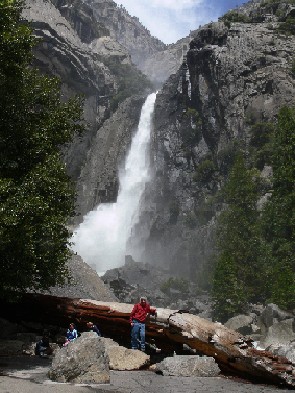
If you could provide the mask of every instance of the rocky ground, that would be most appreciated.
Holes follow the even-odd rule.
[[[17,357],[4,357],[0,358],[0,393],[39,393],[41,388],[42,393],[105,393],[103,392],[118,393],[156,393],[160,391],[163,393],[190,393],[194,392],[203,393],[207,392],[216,393],[267,393],[280,391],[281,393],[288,392],[288,390],[270,386],[254,384],[241,380],[223,377],[205,377],[201,378],[185,377],[171,377],[158,375],[150,371],[111,371],[111,380],[110,384],[104,385],[79,385],[55,383],[49,380],[47,376],[51,361],[50,359],[43,359],[36,356],[31,357],[23,356]]]

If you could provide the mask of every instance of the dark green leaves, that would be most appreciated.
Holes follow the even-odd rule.
[[[32,57],[31,50],[35,42],[30,29],[21,19],[21,3],[13,0],[0,2],[0,126],[0,296],[10,296],[12,291],[23,291],[29,288],[47,288],[63,281],[67,275],[65,264],[69,256],[68,241],[70,234],[67,228],[68,219],[74,213],[74,189],[66,173],[65,166],[61,161],[59,152],[61,145],[70,142],[75,133],[81,132],[82,101],[78,98],[74,98],[68,102],[61,102],[60,84],[57,79],[41,75],[38,71],[31,68],[29,63]]]

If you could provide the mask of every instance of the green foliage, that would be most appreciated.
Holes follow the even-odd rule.
[[[75,98],[66,103],[61,103],[59,81],[40,74],[29,66],[32,56],[31,51],[35,43],[30,28],[21,21],[21,3],[14,0],[4,0],[0,5],[0,141],[0,296],[8,296],[11,291],[23,291],[27,288],[46,288],[64,280],[67,274],[65,264],[69,256],[68,241],[70,234],[66,226],[68,220],[74,210],[74,191],[65,169],[65,165],[60,161],[59,149],[62,144],[69,142],[75,133],[82,130],[80,123],[82,112],[80,99]]]
[[[279,25],[278,30],[280,32],[287,34],[294,35],[295,33],[295,18],[292,16],[288,16],[286,20]]]
[[[225,24],[229,29],[232,23],[238,22],[243,23],[250,23],[251,21],[251,20],[248,16],[237,12],[238,11],[231,10],[222,17],[221,20],[224,21]]]
[[[224,201],[229,207],[220,214],[218,221],[218,239],[219,253],[214,274],[213,287],[213,296],[215,304],[215,317],[221,320],[225,320],[236,313],[243,311],[247,302],[273,302],[285,309],[295,309],[295,218],[294,214],[295,198],[295,109],[283,108],[279,113],[277,126],[266,123],[257,123],[252,126],[250,144],[251,159],[257,169],[248,170],[242,158],[238,157],[233,167],[226,185],[222,191]],[[272,193],[260,214],[256,210],[256,200],[272,185]],[[265,164],[272,165],[274,178],[262,180],[258,169],[262,169]]]
[[[213,285],[214,313],[215,318],[220,321],[225,321],[234,315],[244,310],[246,302],[246,295],[242,283],[239,279],[239,267],[233,255],[225,251],[220,254],[218,259],[214,274]]]
[[[260,246],[257,225],[257,220],[258,214],[256,208],[256,203],[257,195],[251,172],[246,167],[243,157],[239,155],[236,160],[231,172],[227,183],[224,188],[223,193],[224,200],[228,208],[220,214],[218,221],[217,239],[218,239],[219,254],[214,275],[213,286],[214,312],[217,319],[223,320],[230,317],[238,312],[243,312],[246,302],[257,298],[257,274],[261,269],[257,261],[257,253]]]
[[[104,63],[117,78],[118,88],[117,93],[112,97],[111,102],[111,110],[114,111],[116,110],[119,104],[127,98],[135,94],[140,94],[144,93],[146,89],[151,89],[152,87],[151,83],[146,76],[142,73],[135,67],[131,65],[127,64],[121,64],[119,60],[115,56],[107,58],[103,58],[102,60]]]
[[[271,165],[273,148],[273,144],[274,128],[273,124],[269,123],[265,123],[259,122],[261,123],[256,123],[252,126],[251,131],[250,148],[250,152],[254,166],[259,169],[262,170],[265,165]]]
[[[215,207],[212,206],[216,203],[218,203],[218,199],[219,195],[217,194],[215,195],[205,199],[207,200],[200,201],[195,205],[194,209],[194,213],[195,219],[199,226],[205,225],[206,224],[212,219],[215,214]]]
[[[171,289],[177,290],[183,293],[185,293],[188,291],[189,287],[188,279],[187,281],[186,279],[179,277],[170,277],[170,278],[161,284],[160,290],[164,293],[169,295]]]
[[[219,170],[223,175],[227,176],[230,170],[233,166],[238,154],[239,150],[240,150],[238,142],[234,140],[227,143],[226,147],[219,151],[217,155],[217,159],[219,163]]]
[[[273,161],[273,192],[263,211],[263,230],[264,238],[271,248],[273,260],[271,287],[271,300],[284,308],[294,308],[295,304],[295,263],[294,259],[295,251],[295,217],[294,213],[295,199],[294,178],[295,180],[295,110],[288,108],[282,108],[279,114],[278,121],[278,125],[275,135]]]
[[[192,121],[195,126],[200,126],[201,124],[201,118],[199,112],[194,108],[189,107],[184,115],[190,117]]]
[[[200,163],[197,167],[193,178],[194,178],[195,181],[198,181],[202,183],[206,183],[212,180],[214,173],[216,169],[214,163],[210,159],[206,159]]]

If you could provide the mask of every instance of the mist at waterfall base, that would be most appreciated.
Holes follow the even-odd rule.
[[[139,222],[140,202],[144,192],[146,183],[150,180],[151,173],[149,153],[152,116],[156,97],[156,92],[147,97],[142,109],[138,128],[132,140],[130,149],[125,162],[125,167],[119,171],[119,191],[116,203],[106,203],[98,205],[95,210],[91,211],[84,217],[83,221],[75,231],[71,240],[72,246],[72,250],[81,256],[83,260],[95,268],[99,275],[103,275],[106,270],[122,266],[124,264],[126,252],[126,246],[131,235],[133,227]]]

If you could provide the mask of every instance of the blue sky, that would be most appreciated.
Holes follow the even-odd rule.
[[[191,30],[196,30],[199,26],[216,20],[230,9],[234,8],[239,5],[244,4],[248,0],[115,0],[118,5],[122,4],[132,16],[137,16],[140,20],[142,24],[150,30],[151,34],[160,39],[167,44],[174,43],[179,39],[187,36]]]

